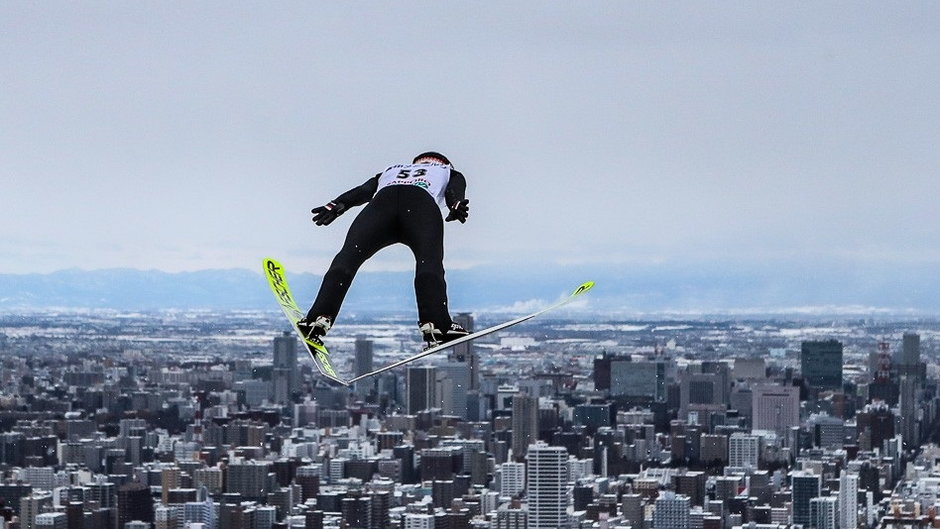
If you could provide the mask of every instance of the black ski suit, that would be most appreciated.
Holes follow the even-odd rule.
[[[340,195],[333,202],[349,208],[369,202],[355,219],[349,229],[343,247],[335,257],[324,277],[317,297],[306,317],[311,321],[320,316],[326,316],[335,321],[352,280],[363,263],[381,249],[396,243],[406,244],[413,252],[416,262],[414,284],[416,295],[419,323],[431,322],[439,329],[449,329],[452,322],[448,310],[443,255],[443,220],[440,207],[431,194],[420,187],[409,185],[388,186],[377,191],[381,172],[362,184]],[[444,194],[445,203],[450,205],[465,199],[466,183],[463,174],[451,168],[450,175]]]

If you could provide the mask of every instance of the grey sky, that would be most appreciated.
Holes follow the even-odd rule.
[[[940,7],[935,3],[670,3],[534,2],[131,2],[2,2],[0,11],[0,273],[110,267],[155,268],[170,271],[212,268],[258,268],[261,256],[277,256],[295,269],[321,272],[340,245],[353,213],[325,229],[312,226],[309,211],[384,168],[427,148],[445,152],[468,177],[472,216],[465,226],[448,224],[448,266],[546,260],[611,262],[830,260],[850,262],[940,262],[940,218],[936,180],[940,163]],[[370,269],[409,268],[410,255],[403,249],[381,252]]]

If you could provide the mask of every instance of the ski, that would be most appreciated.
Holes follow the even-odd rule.
[[[415,355],[388,365],[368,373],[360,375],[349,380],[346,384],[351,384],[355,382],[401,366],[460,344],[465,343],[477,338],[488,335],[518,324],[565,305],[573,301],[590,290],[594,285],[594,281],[588,281],[577,287],[569,296],[558,302],[533,313],[461,337],[449,342],[429,348]]]
[[[299,308],[290,291],[282,265],[276,260],[266,257],[263,261],[263,269],[271,290],[283,312],[287,317],[296,333],[301,339],[319,372],[326,378],[341,385],[348,386],[348,382],[339,378],[330,361],[330,354],[325,346],[304,338],[297,326],[297,322],[305,316]]]

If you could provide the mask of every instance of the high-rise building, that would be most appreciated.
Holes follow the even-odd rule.
[[[149,487],[139,482],[134,482],[123,485],[119,488],[117,493],[118,501],[118,525],[123,528],[126,523],[133,521],[141,521],[149,524],[154,522],[154,503],[150,493]]]
[[[41,491],[36,491],[31,494],[20,498],[19,507],[20,527],[23,529],[35,529],[35,518],[46,508],[51,508],[53,502],[52,493]]]
[[[514,459],[521,462],[525,457],[528,447],[538,439],[538,418],[539,414],[537,397],[533,397],[523,393],[517,393],[512,400],[512,451]]]
[[[67,517],[65,513],[57,512],[49,512],[38,514],[35,518],[34,527],[37,529],[67,529]]]
[[[917,424],[917,405],[919,385],[919,381],[913,376],[904,375],[900,377],[900,383],[899,402],[901,425],[901,433],[905,445],[909,447],[916,447],[919,443],[919,438]]]
[[[859,475],[842,470],[840,481],[838,500],[840,514],[839,518],[840,522],[840,529],[856,529],[858,525],[858,516],[859,504],[858,500],[859,482]]]
[[[527,492],[529,512],[528,517],[528,529],[554,529],[567,525],[567,470],[566,463],[568,456],[566,448],[539,444],[534,444],[528,447],[527,465],[528,485]]]
[[[282,336],[275,337],[273,347],[273,367],[272,376],[274,399],[275,403],[284,404],[290,402],[292,395],[298,391],[299,387],[298,361],[297,354],[297,340],[291,332],[284,332]]]
[[[406,405],[407,413],[413,415],[425,410],[438,407],[437,402],[436,388],[437,384],[437,372],[436,368],[429,366],[414,366],[407,369],[407,401]]]
[[[809,527],[816,529],[841,529],[839,513],[838,497],[834,496],[812,498],[810,501],[810,522]]]
[[[793,386],[757,385],[752,388],[752,428],[756,430],[768,430],[776,432],[782,436],[791,428],[800,425],[799,408],[799,388]]]
[[[821,490],[821,480],[820,476],[804,471],[796,471],[791,474],[792,483],[791,481],[792,524],[801,524],[808,527],[812,522],[810,503],[811,500],[820,496]]]
[[[902,340],[901,356],[898,368],[899,374],[914,377],[919,381],[922,379],[921,372],[921,363],[920,336],[915,333],[904,333]]]
[[[471,383],[471,369],[469,363],[455,362],[450,361],[437,366],[439,383],[438,388],[444,389],[440,384],[440,378],[445,376],[448,380],[447,386],[449,398],[443,398],[441,407],[443,415],[455,415],[465,419],[468,417],[468,393]]]
[[[804,341],[801,345],[800,365],[803,377],[809,387],[815,389],[838,389],[842,388],[843,344],[836,340],[832,339],[823,341]]]
[[[496,525],[495,529],[527,529],[528,517],[528,509],[524,508],[520,505],[508,504],[504,504],[498,508],[496,515]]]
[[[406,513],[403,518],[404,520],[404,525],[403,529],[434,529],[435,525],[434,526],[435,517],[429,514],[413,513]]]
[[[226,469],[226,492],[240,494],[244,499],[259,500],[266,498],[268,485],[267,477],[270,467],[267,462],[250,461],[232,462]]]
[[[469,372],[469,386],[467,390],[474,390],[479,389],[479,363],[473,340],[456,345],[453,348],[452,357],[456,362],[468,364]],[[471,313],[458,313],[453,319],[458,324],[470,332],[474,332],[474,319]]]
[[[499,480],[500,492],[503,496],[519,496],[525,488],[525,464],[517,462],[506,462],[501,465],[497,471]]]
[[[355,374],[358,376],[368,373],[374,370],[373,361],[373,353],[374,345],[373,341],[360,336],[355,339]]]
[[[729,447],[728,465],[732,467],[740,467],[757,469],[759,463],[761,439],[757,436],[740,432],[736,432],[730,436],[728,445]]]
[[[652,523],[652,529],[690,529],[690,519],[691,503],[689,497],[669,491],[661,493],[655,502]]]
[[[633,361],[630,357],[618,357],[610,360],[610,392],[611,396],[640,397],[655,401],[662,401],[666,399],[666,384],[669,367],[668,362],[662,359]]]

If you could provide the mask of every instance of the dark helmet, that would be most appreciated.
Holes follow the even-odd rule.
[[[442,154],[437,152],[432,151],[428,151],[415,156],[413,163],[417,163],[420,159],[430,158],[440,162],[446,165],[452,165],[448,158]]]

